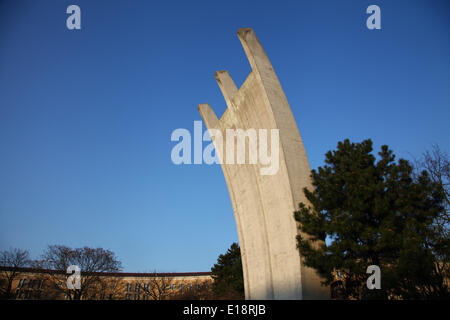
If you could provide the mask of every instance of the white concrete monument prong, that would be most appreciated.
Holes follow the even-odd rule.
[[[303,265],[297,246],[296,237],[299,231],[293,214],[300,202],[308,203],[303,192],[303,187],[312,188],[309,164],[299,131],[285,95],[275,72],[264,50],[252,29],[245,28],[238,30],[238,35],[250,63],[252,70],[239,90],[227,71],[216,71],[215,76],[227,104],[227,108],[219,120],[208,104],[200,104],[198,109],[208,129],[222,130],[225,144],[225,129],[269,129],[279,129],[279,171],[273,175],[260,175],[261,164],[227,164],[222,160],[222,168],[228,187],[237,226],[242,258],[246,299],[328,299],[330,294],[329,288],[321,285],[321,280],[314,270]]]

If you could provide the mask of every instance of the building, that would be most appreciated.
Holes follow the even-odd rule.
[[[69,290],[67,286],[68,274],[61,271],[29,268],[16,268],[0,267],[1,274],[0,281],[0,289],[4,298],[8,298],[8,286],[10,282],[9,299],[26,299],[65,300],[77,299],[86,300],[159,300],[182,299],[208,299],[211,295],[211,287],[212,279],[211,272],[162,273],[145,273],[99,272],[81,273],[80,290]]]

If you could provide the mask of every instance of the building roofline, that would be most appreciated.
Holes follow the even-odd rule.
[[[188,272],[166,273],[161,273],[157,272],[153,273],[138,273],[116,272],[83,272],[82,270],[81,275],[95,275],[99,276],[120,277],[169,277],[192,276],[211,276],[213,272]],[[67,275],[66,271],[58,270],[47,269],[33,268],[27,268],[23,267],[19,268],[0,266],[0,271],[14,271],[22,273],[26,273],[57,274]]]

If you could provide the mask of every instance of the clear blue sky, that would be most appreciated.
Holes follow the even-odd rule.
[[[193,129],[193,120],[201,120],[196,106],[207,101],[219,116],[225,110],[225,103],[213,76],[216,70],[228,70],[239,87],[251,70],[236,33],[240,27],[252,27],[262,43],[279,77],[300,129],[312,168],[323,165],[324,153],[346,137],[356,142],[371,137],[377,150],[381,144],[388,144],[398,156],[419,155],[433,143],[438,143],[444,151],[450,152],[450,5],[448,1],[244,1],[182,1],[2,0],[0,4],[0,250],[15,247],[28,249],[36,259],[48,244],[102,247],[113,250],[123,262],[125,271],[208,271],[219,255],[238,239],[231,204],[221,168],[216,165],[177,166],[171,163],[170,152],[175,143],[170,141],[171,132],[177,128]],[[66,27],[66,7],[71,4],[80,5],[82,15],[82,31],[69,31]],[[381,7],[382,30],[366,29],[366,7],[375,3]]]

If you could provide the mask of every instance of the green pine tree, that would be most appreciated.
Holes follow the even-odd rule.
[[[213,285],[213,290],[217,297],[223,299],[244,299],[244,287],[242,265],[240,249],[239,245],[234,242],[225,254],[219,255],[217,263],[213,266],[211,270],[213,274],[212,276],[214,280]]]
[[[378,161],[372,154],[372,140],[366,140],[360,143],[352,143],[347,140],[338,143],[337,150],[326,153],[325,166],[312,171],[314,191],[310,191],[305,188],[304,192],[310,204],[300,203],[299,208],[294,215],[300,226],[300,234],[297,238],[298,247],[307,265],[317,270],[325,278],[324,285],[339,284],[343,298],[369,299],[373,298],[384,299],[388,298],[419,299],[449,297],[445,275],[436,271],[441,266],[435,249],[448,250],[448,238],[443,240],[433,227],[433,222],[443,211],[443,196],[442,187],[431,181],[426,172],[422,172],[415,180],[412,174],[413,169],[408,161],[401,159],[396,162],[393,152],[386,146],[382,146]],[[369,275],[365,272],[369,265],[378,265],[381,270],[381,289],[368,290],[366,284]],[[336,283],[337,272],[340,276]]]

